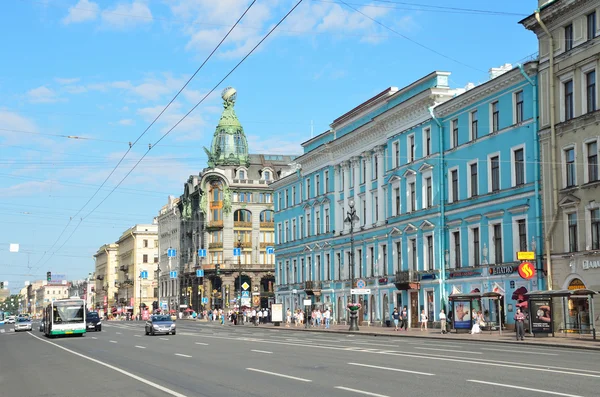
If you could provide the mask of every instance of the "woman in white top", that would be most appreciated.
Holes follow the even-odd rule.
[[[480,322],[481,322],[481,318],[479,314],[474,312],[473,313],[473,324],[471,332],[471,334],[476,334],[481,333]]]
[[[421,330],[427,330],[427,322],[428,320],[427,315],[426,315],[424,310],[422,310],[421,313],[420,318],[421,326]]]

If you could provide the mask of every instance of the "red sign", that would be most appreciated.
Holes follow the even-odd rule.
[[[526,279],[524,280],[529,280],[535,276],[535,269],[534,265],[530,262],[523,262],[519,265],[518,270],[518,272],[521,278]]]

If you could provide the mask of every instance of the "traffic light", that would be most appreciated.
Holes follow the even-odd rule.
[[[4,282],[0,282],[0,289],[4,289]]]
[[[216,264],[215,267],[216,271],[216,275],[219,275],[220,273],[220,264]]]
[[[50,282],[51,280],[51,273],[49,270],[47,273],[47,281]]]

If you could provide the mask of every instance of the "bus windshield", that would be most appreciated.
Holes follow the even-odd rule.
[[[55,302],[53,310],[53,323],[58,324],[79,323],[83,321],[84,317],[84,305],[75,303],[63,303]]]

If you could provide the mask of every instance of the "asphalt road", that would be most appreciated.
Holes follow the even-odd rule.
[[[471,341],[436,341],[424,339],[377,337],[359,335],[319,334],[260,328],[249,326],[236,327],[194,322],[179,321],[177,336],[144,336],[143,323],[131,322],[104,322],[102,332],[87,334],[83,337],[46,339],[37,329],[30,333],[13,333],[10,325],[0,326],[0,395],[5,396],[176,396],[239,397],[354,396],[451,396],[464,397],[506,394],[512,396],[597,396],[600,383],[600,352],[570,349],[490,343]]]

